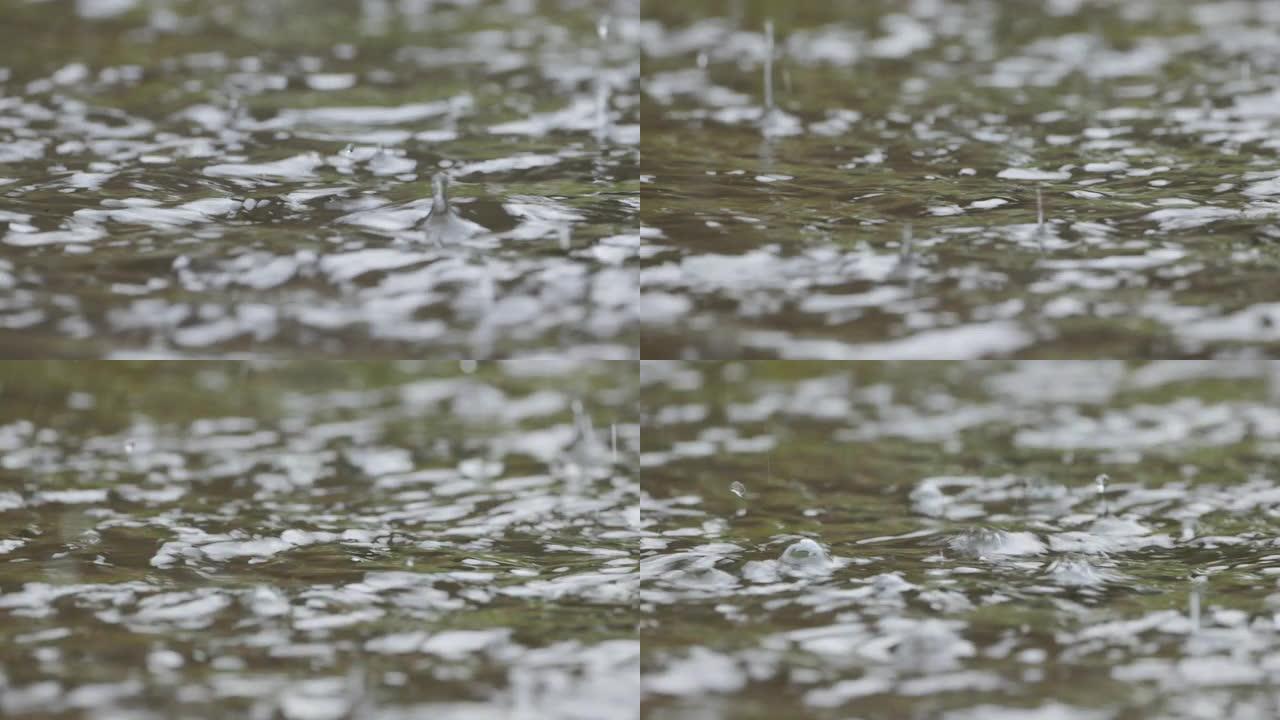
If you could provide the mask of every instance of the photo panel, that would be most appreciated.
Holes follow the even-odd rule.
[[[645,361],[641,373],[641,567],[642,717],[648,720],[803,718],[822,720],[1271,717],[1276,707],[1277,534],[1280,530],[1280,367],[1276,363],[1171,361],[715,362]]]
[[[1277,155],[1280,6],[1267,2],[1062,0],[934,1],[643,0],[641,354],[646,359],[763,359],[1186,358],[1274,352],[1280,339],[1275,272],[1280,163]]]

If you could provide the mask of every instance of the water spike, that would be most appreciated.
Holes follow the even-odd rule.
[[[449,212],[449,202],[447,194],[447,187],[450,179],[446,173],[441,172],[435,174],[432,179],[433,195],[432,214],[436,215]]]
[[[1045,221],[1045,217],[1042,190],[1042,186],[1037,186],[1036,192],[1037,202],[1037,223],[1040,228],[1043,228]]]
[[[1201,627],[1201,595],[1206,579],[1204,576],[1197,576],[1192,578],[1191,583],[1191,590],[1189,598],[1189,608],[1188,617],[1192,634],[1198,634]]]
[[[1106,489],[1110,479],[1109,475],[1104,473],[1096,476],[1095,481],[1100,502],[1102,506],[1102,515],[1108,515],[1109,511],[1106,498]]]

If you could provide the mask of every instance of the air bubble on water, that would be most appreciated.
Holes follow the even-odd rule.
[[[827,572],[830,568],[830,560],[824,548],[814,540],[805,538],[787,547],[780,558],[781,563],[791,569],[807,573],[820,572]]]
[[[745,486],[740,482],[736,481],[731,484],[730,489],[731,492],[740,498],[744,497],[746,491]]]

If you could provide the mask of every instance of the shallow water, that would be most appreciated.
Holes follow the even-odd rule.
[[[1280,709],[1280,592],[1277,544],[1280,366],[1271,363],[1166,361],[1146,364],[1001,361],[978,363],[644,363],[641,382],[642,436],[641,638],[644,717],[655,720],[792,717],[833,718],[1270,718]]]
[[[1275,273],[1280,189],[1276,138],[1280,125],[1280,11],[1275,3],[1246,1],[1078,0],[1031,2],[833,0],[821,3],[742,0],[672,3],[642,2],[643,227],[641,316],[644,357],[733,357],[843,359],[1022,357],[1201,357],[1275,352],[1277,340]],[[764,108],[767,21],[774,23],[773,112]]]
[[[0,364],[0,715],[12,717],[124,717],[235,716],[261,718],[638,718],[639,646],[636,630],[638,492],[634,373],[617,373],[612,365],[556,361],[457,367],[457,363],[165,364],[104,363]]]
[[[638,6],[634,0],[588,3],[565,0],[488,0],[322,3],[306,1],[54,0],[5,3],[0,40],[15,49],[0,61],[0,353],[12,357],[249,355],[291,353],[400,357],[429,348],[434,356],[488,357],[551,351],[602,358],[635,357],[636,275],[629,262],[639,244]],[[430,212],[432,174],[452,175],[452,201],[459,216],[485,232],[438,238],[420,225]]]

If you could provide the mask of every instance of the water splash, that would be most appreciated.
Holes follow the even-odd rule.
[[[485,227],[461,217],[451,203],[448,194],[448,188],[451,182],[450,174],[439,172],[432,177],[432,203],[430,213],[422,223],[421,228],[425,233],[426,240],[438,246],[456,243],[486,231]]]
[[[746,488],[740,481],[734,481],[730,486],[730,491],[739,498],[743,498],[745,496]]]

